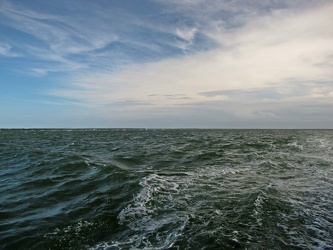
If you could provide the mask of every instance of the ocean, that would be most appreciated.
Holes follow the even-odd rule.
[[[0,249],[223,249],[333,249],[333,130],[248,130],[148,129],[1,129],[0,134]]]

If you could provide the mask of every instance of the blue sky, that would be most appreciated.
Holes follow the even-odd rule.
[[[254,0],[250,1],[234,0],[94,0],[53,1],[41,0],[1,0],[0,8],[0,128],[43,127],[111,127],[178,128],[192,127],[201,128],[333,128],[333,1],[323,0]]]

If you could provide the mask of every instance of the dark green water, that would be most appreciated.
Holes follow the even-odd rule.
[[[333,130],[120,130],[107,130],[0,130],[0,249],[333,249]]]

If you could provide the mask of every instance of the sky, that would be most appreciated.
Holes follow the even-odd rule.
[[[0,0],[0,128],[236,128],[333,128],[333,0],[110,0],[59,0],[55,1],[41,0]]]

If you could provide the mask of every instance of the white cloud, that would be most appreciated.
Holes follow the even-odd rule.
[[[187,28],[189,27],[183,28],[177,27],[174,32],[176,36],[182,40],[181,42],[178,42],[178,47],[179,47],[184,50],[185,50],[191,45],[192,45],[194,39],[197,32],[197,28],[193,27],[191,28]]]
[[[193,1],[154,0],[163,7],[154,19],[149,15],[141,15],[118,10],[110,12],[94,3],[89,3],[89,13],[92,17],[87,19],[86,10],[82,12],[79,5],[75,16],[48,14],[21,7],[11,2],[2,1],[0,11],[7,25],[21,31],[36,39],[32,42],[0,43],[0,55],[13,56],[13,48],[18,48],[25,52],[27,57],[39,59],[40,63],[29,65],[34,75],[43,76],[51,72],[61,72],[72,73],[66,87],[58,88],[54,87],[50,94],[85,104],[90,113],[101,116],[109,114],[120,119],[150,119],[168,117],[188,117],[198,113],[197,121],[209,114],[218,120],[218,115],[239,121],[244,119],[263,120],[294,119],[295,115],[289,109],[296,108],[304,119],[306,115],[305,106],[311,114],[318,112],[327,117],[328,109],[332,104],[333,66],[333,30],[331,26],[333,22],[333,3],[329,1],[296,0],[242,1],[197,0]],[[153,58],[152,53],[162,55],[153,60],[143,60],[144,56]],[[138,61],[130,58],[136,53],[140,55]],[[117,43],[114,50],[109,48],[114,42]],[[205,47],[210,41],[215,45]],[[128,57],[119,55],[123,52],[122,48]],[[199,39],[206,40],[199,45]],[[207,50],[194,50],[200,47]]]
[[[238,116],[251,117],[275,118],[282,114],[277,111],[281,108],[280,103],[286,103],[299,107],[307,101],[312,103],[323,102],[325,107],[333,102],[330,95],[325,95],[324,91],[332,92],[332,81],[333,77],[332,60],[328,55],[333,55],[333,31],[331,27],[333,20],[333,4],[326,4],[320,7],[293,12],[292,10],[280,10],[268,16],[260,16],[251,20],[245,25],[239,28],[230,30],[223,29],[207,30],[206,34],[218,41],[221,46],[217,49],[176,58],[162,60],[158,62],[135,65],[131,65],[118,72],[98,72],[79,78],[73,78],[70,89],[53,91],[53,94],[76,99],[100,107],[107,107],[110,103],[117,102],[132,101],[149,103],[154,106],[129,106],[125,109],[132,117],[138,114],[157,112],[162,109],[175,107],[197,105],[208,106],[230,111]],[[279,95],[278,99],[261,97],[261,101],[254,99],[241,100],[234,96],[229,98],[225,95],[205,96],[202,92],[234,90],[266,90],[272,87]],[[190,29],[175,31],[178,36],[188,41],[192,40],[196,32],[206,32],[202,30]],[[181,94],[187,98],[168,98],[168,95]],[[267,105],[267,110],[259,109],[261,105]],[[108,109],[115,111],[116,107]]]
[[[194,38],[197,31],[197,29],[195,28],[176,28],[175,33],[178,37],[186,41],[191,42]]]
[[[6,44],[0,44],[0,55],[8,56],[7,55],[9,54],[11,47],[10,45]]]
[[[0,56],[13,57],[18,57],[19,55],[19,54],[12,51],[12,47],[13,48],[11,45],[4,43],[0,43]]]

